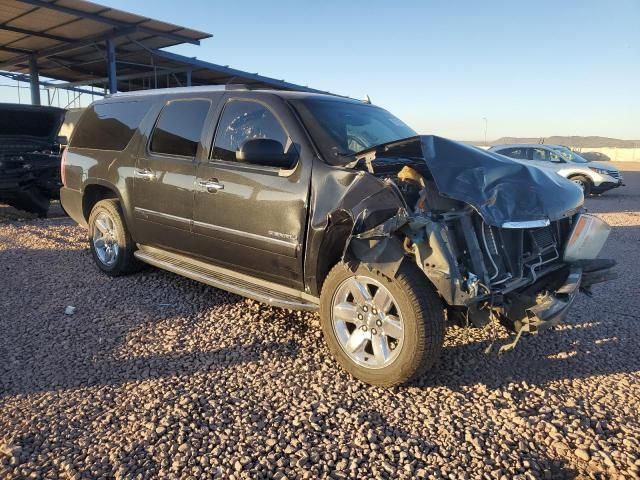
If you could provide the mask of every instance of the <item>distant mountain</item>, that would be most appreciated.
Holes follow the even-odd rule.
[[[640,140],[625,140],[606,137],[594,136],[551,136],[549,137],[536,137],[532,138],[522,137],[503,137],[489,143],[490,145],[507,144],[530,143],[535,144],[540,143],[543,139],[545,144],[556,144],[563,145],[575,148],[592,148],[607,147],[630,148],[636,148],[640,147]],[[485,142],[464,142],[482,146]]]

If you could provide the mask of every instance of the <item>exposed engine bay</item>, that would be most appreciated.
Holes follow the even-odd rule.
[[[64,110],[59,108],[3,104],[0,108],[0,178],[0,200],[16,208],[43,216],[48,211],[50,200],[58,197],[61,185],[60,174],[60,159],[61,149],[60,140],[57,135],[64,117]]]
[[[576,206],[562,211],[560,215],[537,215],[536,219],[525,218],[538,214],[533,207],[523,218],[501,218],[499,214],[505,211],[499,204],[499,195],[488,195],[493,205],[488,205],[484,198],[469,203],[454,197],[459,196],[453,188],[444,195],[434,177],[434,166],[425,161],[424,140],[408,139],[361,154],[351,167],[367,171],[396,191],[404,203],[396,215],[382,224],[352,237],[354,255],[362,258],[364,250],[357,243],[367,240],[367,247],[375,250],[374,242],[395,237],[402,243],[403,257],[411,257],[436,287],[447,306],[450,318],[484,326],[494,317],[517,335],[516,342],[522,332],[534,332],[540,328],[557,324],[565,315],[578,289],[590,295],[591,284],[614,278],[610,270],[616,262],[594,259],[604,243],[610,228],[599,219],[584,214],[581,200]],[[392,273],[387,264],[402,260],[397,254],[377,256],[378,266]],[[591,224],[592,238],[587,243],[594,248],[584,251],[584,222]],[[492,216],[489,208],[503,209]],[[463,178],[466,173],[462,167],[460,173]]]

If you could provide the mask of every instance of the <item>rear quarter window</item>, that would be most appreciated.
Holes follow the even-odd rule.
[[[80,121],[74,132],[69,147],[120,151],[125,149],[145,115],[149,111],[151,104],[146,101],[123,101],[121,102],[112,102],[100,103],[90,106],[82,116]]]

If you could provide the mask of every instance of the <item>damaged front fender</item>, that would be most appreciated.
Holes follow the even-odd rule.
[[[378,270],[391,277],[395,276],[404,256],[402,242],[396,234],[406,222],[408,209],[403,197],[392,182],[385,181],[363,171],[326,165],[319,161],[314,165],[314,176],[316,180],[312,182],[311,199],[311,217],[308,226],[306,251],[310,253],[305,259],[305,273],[308,292],[318,295],[323,278],[331,267],[340,260],[352,265],[359,261],[372,270]]]

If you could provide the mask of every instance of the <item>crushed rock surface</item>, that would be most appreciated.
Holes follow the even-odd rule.
[[[324,344],[317,315],[276,309],[152,268],[132,276],[114,279],[101,274],[92,262],[84,230],[67,218],[23,219],[0,207],[0,478],[118,478],[219,478],[226,479],[281,478],[524,478],[640,478],[640,164],[622,164],[627,187],[587,200],[587,206],[614,226],[604,254],[619,261],[619,279],[594,288],[595,297],[580,296],[566,322],[555,331],[524,338],[515,350],[499,356],[496,348],[507,340],[506,332],[496,325],[481,329],[450,328],[440,363],[414,385],[390,389],[373,388],[351,378],[336,365]],[[483,352],[495,338],[493,352]]]

